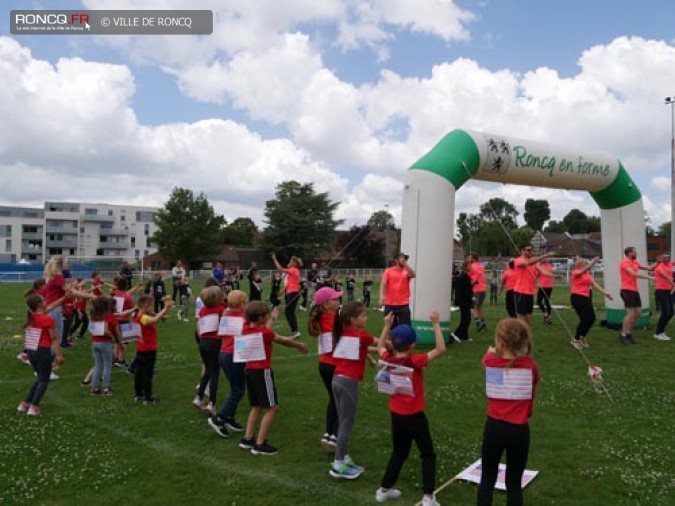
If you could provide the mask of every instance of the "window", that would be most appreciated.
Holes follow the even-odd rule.
[[[124,215],[120,215],[120,220],[121,222],[125,222],[126,218],[126,216]]]
[[[132,235],[131,240],[131,247],[134,247],[136,242],[136,237],[133,237]]]
[[[40,217],[37,212],[33,212],[28,211],[24,212],[24,217],[29,218],[36,218]]]
[[[12,231],[12,226],[10,225],[3,225],[5,226],[0,226],[0,237],[11,237]]]
[[[136,214],[136,221],[138,222],[149,223],[154,223],[155,213],[151,211],[137,211]]]
[[[149,235],[149,228],[150,228],[149,224],[145,224],[144,227],[144,235],[147,236]]]
[[[140,254],[140,250],[136,249],[135,252],[135,258],[139,258]]]
[[[7,210],[0,210],[0,216],[5,217],[10,217],[11,215],[11,211]]]
[[[96,251],[96,255],[99,256],[103,256],[104,254],[104,250],[102,249],[97,249]]]
[[[85,208],[85,213],[83,214],[90,216],[95,216],[99,213],[97,213],[97,209]]]
[[[38,227],[36,226],[23,226],[23,233],[39,233]]]
[[[108,211],[108,216],[113,216],[113,210],[111,209],[109,210]]]
[[[11,239],[6,239],[5,250],[7,253],[11,253],[12,243]]]

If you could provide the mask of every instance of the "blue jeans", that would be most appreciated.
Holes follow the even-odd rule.
[[[94,370],[91,385],[92,389],[96,388],[100,385],[104,388],[109,388],[111,383],[112,355],[113,344],[109,342],[92,342],[92,352],[94,359]]]
[[[233,354],[220,352],[219,361],[221,366],[230,385],[230,393],[222,409],[217,416],[222,419],[234,418],[238,405],[245,393],[246,384],[245,375],[245,363],[237,363],[233,362]]]
[[[48,313],[48,314],[54,318],[56,325],[56,331],[58,338],[60,344],[62,342],[63,334],[63,323],[62,308],[61,306],[57,306]]]

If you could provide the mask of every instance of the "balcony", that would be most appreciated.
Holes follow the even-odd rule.
[[[43,239],[43,235],[41,232],[35,233],[29,233],[23,232],[22,235],[22,240],[25,241],[32,241],[30,240],[37,241],[42,241]]]
[[[128,230],[121,228],[101,228],[99,232],[99,235],[104,236],[128,236],[130,232]]]
[[[126,241],[120,242],[99,242],[98,249],[110,250],[114,249],[115,250],[125,250],[130,248],[130,242]]]
[[[49,226],[49,224],[46,228],[46,234],[70,234],[77,235],[79,231],[77,227],[63,227]]]
[[[24,254],[31,254],[36,255],[34,254],[40,255],[42,254],[43,248],[42,246],[37,246],[24,244],[21,248],[21,253]]]
[[[113,216],[105,215],[90,215],[86,214],[82,216],[81,220],[85,222],[109,223],[113,223],[115,220]]]
[[[77,240],[47,240],[45,247],[48,248],[71,248],[69,249],[77,248],[78,244],[77,245]]]

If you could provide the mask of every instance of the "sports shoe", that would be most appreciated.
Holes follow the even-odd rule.
[[[24,364],[26,365],[30,365],[30,361],[27,353],[23,352],[19,354],[18,354],[16,358]]]
[[[450,334],[450,335],[453,340],[457,343],[461,343],[463,341],[460,338],[453,333]]]
[[[27,415],[30,416],[37,416],[41,415],[42,411],[40,407],[34,405],[30,405],[30,406],[27,410]]]
[[[655,334],[653,337],[658,340],[661,341],[668,341],[672,339],[664,333],[658,333],[660,334]]]
[[[243,432],[244,428],[238,423],[237,423],[235,419],[230,417],[225,419],[224,424],[227,429],[234,432]]]
[[[570,342],[570,343],[575,349],[579,351],[583,350],[583,344],[581,340],[573,339]]]
[[[224,438],[228,438],[230,435],[226,427],[219,425],[215,419],[217,417],[212,417],[208,418],[207,422],[212,429],[220,436]]]
[[[52,371],[50,374],[50,381],[58,380],[59,378],[59,376],[55,373]]]
[[[145,399],[141,396],[135,396],[134,398],[134,402],[138,403],[142,403],[144,400]]]
[[[204,411],[212,417],[215,416],[216,413],[215,408],[212,402],[208,402],[204,408]]]
[[[302,311],[307,311],[307,310],[306,306],[302,305],[299,305],[299,309]]]
[[[291,339],[296,339],[301,337],[301,333],[298,331],[295,332],[290,335]]]
[[[155,397],[149,397],[151,398],[146,398],[143,402],[144,405],[154,405],[158,403],[159,402],[159,398]]]
[[[246,450],[252,450],[256,445],[254,438],[250,438],[242,437],[239,443],[239,447]]]
[[[126,374],[130,375],[131,376],[135,376],[135,369],[134,369],[130,367],[125,369]]]
[[[619,343],[623,345],[628,345],[629,343],[629,342],[626,336],[622,335],[619,335]]]
[[[426,494],[423,498],[422,505],[425,506],[440,506],[440,503],[436,500],[435,495],[431,496],[426,496]]]
[[[81,387],[86,387],[90,385],[91,384],[91,380],[88,380],[84,379],[86,380],[82,380],[80,384]]]
[[[553,319],[552,316],[549,315],[544,317],[544,323],[548,325],[551,325],[553,323]]]
[[[321,444],[322,448],[327,452],[332,453],[335,453],[336,443],[331,437],[328,433],[325,433],[321,439]]]
[[[101,391],[101,395],[106,396],[113,396],[114,394],[114,390],[110,388],[105,388]]]
[[[203,411],[204,410],[206,405],[205,404],[203,400],[199,399],[199,397],[197,396],[193,399],[192,404],[193,406],[198,409]]]
[[[630,334],[626,336],[627,342],[634,345],[638,344],[637,342],[632,335],[633,334]]]
[[[25,402],[21,402],[18,406],[16,410],[21,413],[26,413],[29,409],[31,405],[30,404],[30,403]]]
[[[392,488],[390,489],[385,489],[381,487],[376,490],[375,497],[376,501],[381,503],[391,499],[397,499],[402,495],[400,490]]]
[[[364,472],[365,468],[356,464],[356,463],[352,461],[350,457],[347,454],[344,459],[345,464],[350,467],[357,470],[360,474]]]
[[[90,392],[91,395],[93,396],[97,395],[101,395],[101,390],[97,388],[96,389],[92,389]]]
[[[329,475],[337,479],[342,479],[353,480],[358,478],[361,474],[358,470],[344,463],[339,466],[332,464],[329,471]]]
[[[276,454],[278,450],[275,446],[269,445],[266,441],[259,445],[257,443],[251,450],[252,455],[258,455],[271,456]]]

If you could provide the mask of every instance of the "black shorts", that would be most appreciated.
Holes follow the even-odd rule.
[[[251,407],[256,407],[269,408],[278,405],[278,401],[273,372],[271,369],[246,369],[245,373],[246,383],[246,387],[249,403]]]
[[[621,299],[623,300],[625,308],[641,308],[641,300],[639,292],[631,290],[621,290],[620,293]]]
[[[520,293],[514,292],[514,296],[516,309],[516,313],[523,315],[531,315],[533,312],[533,306],[534,296]]]
[[[482,292],[474,292],[473,296],[474,298],[474,307],[479,308],[484,304],[486,297],[486,292],[484,291]]]

